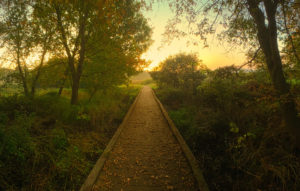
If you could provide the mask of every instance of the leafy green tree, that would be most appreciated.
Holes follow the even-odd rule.
[[[38,84],[43,88],[59,88],[58,94],[61,95],[62,91],[64,87],[70,87],[70,83],[69,82],[71,79],[68,71],[68,67],[67,64],[68,60],[66,57],[52,57],[46,62],[41,71],[41,76],[38,81]]]
[[[0,5],[1,13],[1,38],[7,51],[8,57],[12,59],[9,61],[16,65],[19,74],[19,78],[22,84],[25,96],[34,96],[38,79],[39,79],[40,75],[46,56],[51,50],[53,46],[53,38],[55,34],[55,28],[53,24],[53,18],[51,14],[47,14],[47,4],[43,4],[39,2],[24,0],[19,1],[15,0],[11,1],[3,0]],[[32,63],[32,57],[38,57],[37,63]]]
[[[190,32],[205,40],[208,34],[215,33],[220,22],[225,28],[219,35],[223,40],[226,39],[231,43],[251,45],[253,47],[260,47],[264,55],[269,74],[274,87],[281,101],[281,107],[284,120],[289,131],[296,136],[297,143],[300,147],[300,130],[299,126],[300,122],[295,105],[294,99],[290,92],[290,87],[286,81],[282,67],[282,61],[278,45],[280,27],[286,18],[282,16],[281,11],[289,9],[293,9],[299,2],[291,0],[290,1],[270,0],[227,0],[223,1],[215,0],[205,2],[193,0],[191,1],[171,1],[171,5],[174,9],[177,17],[172,20],[166,32],[171,32],[167,37],[177,36],[173,34],[187,34],[187,33],[175,27],[182,19],[187,18],[190,23],[191,28]],[[281,33],[281,35],[286,35],[286,33]]]
[[[122,16],[114,17],[109,21],[115,24],[103,24],[92,33],[90,39],[87,44],[87,54],[86,54],[88,62],[86,64],[84,75],[84,82],[83,86],[89,90],[91,97],[99,90],[107,89],[127,82],[129,77],[145,66],[147,64],[144,60],[140,58],[142,53],[145,52],[151,43],[151,28],[148,26],[147,21],[140,12],[141,4],[134,1],[121,1],[115,4],[123,10]],[[94,41],[99,43],[95,45]],[[102,27],[107,25],[110,27]],[[102,23],[107,23],[103,21]]]
[[[32,21],[31,27],[32,29],[31,38],[33,42],[34,48],[34,53],[40,55],[40,59],[38,64],[33,68],[35,68],[32,73],[31,94],[33,97],[36,91],[37,82],[41,75],[41,71],[44,65],[46,58],[47,53],[55,54],[56,52],[61,51],[60,45],[57,41],[57,34],[55,26],[55,17],[48,13],[51,13],[51,8],[48,3],[41,1],[37,1],[33,4]]]
[[[161,85],[165,85],[170,86],[174,88],[179,88],[188,90],[194,94],[196,94],[196,88],[205,77],[204,71],[208,69],[203,65],[201,60],[198,59],[196,55],[190,54],[185,54],[181,53],[176,55],[168,57],[165,61],[161,62],[158,68],[157,67],[158,72],[152,72],[152,76],[154,79],[159,81]]]
[[[11,58],[11,62],[15,63],[16,67],[19,72],[19,77],[22,83],[25,95],[29,95],[29,91],[27,81],[26,79],[28,75],[28,68],[25,62],[25,60],[29,54],[30,44],[28,43],[30,31],[29,16],[29,1],[25,0],[19,1],[16,0],[12,1],[1,1],[1,39],[3,43],[7,50],[8,54]]]
[[[280,15],[283,19],[283,23],[279,23],[282,25],[280,29],[283,33],[286,33],[285,40],[284,39],[285,47],[282,52],[285,52],[285,59],[289,65],[294,68],[298,68],[300,64],[300,34],[299,36],[300,30],[299,26],[300,8],[300,2],[280,1],[281,5],[281,10]]]
[[[54,7],[57,19],[57,24],[61,38],[60,38],[65,50],[68,60],[68,65],[72,79],[72,92],[71,103],[76,104],[78,100],[78,90],[80,86],[80,80],[84,71],[84,65],[87,69],[86,63],[94,62],[99,55],[103,54],[112,42],[119,42],[120,45],[116,51],[120,52],[121,55],[125,55],[133,60],[132,64],[139,65],[140,63],[139,56],[149,45],[146,39],[150,39],[150,28],[146,25],[146,21],[139,12],[141,7],[139,4],[132,0],[126,2],[121,0],[113,1],[103,1],[99,0],[95,1],[77,1],[53,1],[53,7]],[[105,43],[109,45],[106,48]],[[100,60],[96,61],[101,64]],[[126,65],[127,63],[122,63]]]
[[[72,89],[71,104],[76,104],[78,100],[78,94],[80,79],[82,74],[84,61],[85,60],[86,42],[89,34],[87,28],[88,28],[92,25],[87,21],[90,19],[89,16],[92,16],[92,11],[98,11],[91,8],[89,2],[83,1],[71,1],[69,2],[53,1],[53,4],[52,4],[56,14],[57,25],[60,35],[60,39],[64,47],[68,60],[68,65],[72,78]],[[78,57],[78,61],[76,61],[76,57]],[[90,26],[86,26],[89,24]]]

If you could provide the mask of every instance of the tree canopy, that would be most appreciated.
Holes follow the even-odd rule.
[[[297,113],[294,97],[290,94],[290,88],[283,71],[283,64],[278,43],[279,39],[286,38],[291,44],[294,56],[297,60],[298,54],[294,43],[293,34],[297,34],[299,27],[298,23],[299,19],[295,20],[291,18],[298,18],[299,10],[299,2],[292,0],[227,0],[221,1],[217,0],[207,1],[194,0],[188,1],[182,0],[176,1],[170,0],[170,6],[174,11],[176,15],[169,23],[166,29],[166,36],[171,40],[175,37],[185,36],[190,34],[204,40],[205,45],[207,45],[206,39],[208,34],[217,33],[220,40],[226,40],[232,44],[245,45],[250,45],[250,50],[259,49],[262,51],[270,78],[278,96],[282,98],[280,103],[285,122],[291,134],[296,136],[295,140],[300,148],[300,130],[299,126],[300,120]],[[189,30],[178,28],[184,19],[189,23]]]
[[[169,56],[167,59],[160,63],[160,65],[151,74],[153,78],[163,85],[175,88],[180,88],[185,89],[193,93],[196,93],[196,89],[199,84],[204,77],[203,71],[208,70],[205,65],[203,65],[201,60],[199,60],[195,54],[189,54],[180,53],[173,56]]]
[[[44,69],[45,63],[50,58],[66,58],[68,62],[56,62],[62,64],[61,68],[56,66],[57,74],[64,74],[51,77],[54,81],[61,77],[61,88],[63,88],[66,76],[70,76],[70,85],[72,89],[71,100],[72,105],[78,103],[78,91],[81,86],[81,79],[83,74],[85,79],[85,87],[91,87],[96,90],[107,85],[107,80],[112,84],[119,84],[125,81],[138,70],[147,64],[144,60],[140,58],[141,54],[145,52],[151,43],[151,29],[141,12],[141,3],[131,0],[126,2],[121,0],[113,1],[92,0],[90,1],[65,1],[55,0],[51,1],[39,0],[24,0],[20,1],[16,0],[12,1],[5,0],[1,2],[1,39],[9,57],[10,63],[18,69],[19,78],[24,90],[24,94],[34,96],[41,74],[48,72]],[[106,75],[108,70],[111,75]],[[32,62],[34,56],[36,61]]]

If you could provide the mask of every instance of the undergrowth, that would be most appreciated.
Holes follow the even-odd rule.
[[[85,179],[98,158],[102,153],[106,145],[121,122],[128,109],[139,90],[137,87],[124,87],[104,92],[100,92],[90,101],[81,98],[79,105],[71,106],[67,98],[57,96],[55,92],[49,92],[38,96],[34,99],[30,99],[20,95],[0,97],[0,190],[79,190]]]
[[[195,95],[185,90],[161,85],[156,91],[159,98],[167,108],[170,116],[192,150],[198,160],[210,189],[219,191],[230,190],[256,191],[261,190],[267,190],[274,191],[278,190],[287,191],[293,191],[300,190],[300,153],[298,149],[292,146],[293,144],[291,137],[287,132],[284,122],[281,119],[281,113],[279,109],[279,101],[266,75],[259,71],[244,73],[229,73],[227,77],[217,76],[216,72],[208,75],[200,84],[197,89],[197,94]],[[297,101],[299,110],[299,86],[294,84],[292,87],[292,91]]]

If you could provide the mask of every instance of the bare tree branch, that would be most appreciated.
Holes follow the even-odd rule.
[[[237,71],[238,70],[240,70],[245,66],[251,64],[257,57],[259,52],[261,49],[261,47],[259,47],[255,52],[252,58],[250,58],[252,59],[238,67]]]

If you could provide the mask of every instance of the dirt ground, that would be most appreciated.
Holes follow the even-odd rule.
[[[153,96],[151,88],[144,87],[133,111],[119,138],[116,143],[95,184],[93,190],[96,191],[100,190],[133,191],[184,190],[192,191],[197,189],[196,181],[194,177],[191,169],[179,145],[171,131]]]

